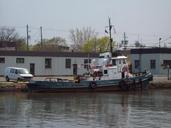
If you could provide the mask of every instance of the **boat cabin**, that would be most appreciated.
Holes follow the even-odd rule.
[[[97,59],[93,59],[91,64],[90,67],[90,74],[93,78],[91,79],[95,80],[99,80],[116,79],[120,79],[126,76],[126,72],[127,74],[129,73],[128,69],[128,65],[126,59],[128,58],[124,56],[122,56],[112,57],[110,52],[106,52],[108,53],[104,53],[100,54],[99,58]]]

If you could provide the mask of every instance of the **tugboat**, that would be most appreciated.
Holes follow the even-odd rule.
[[[120,56],[112,57],[112,55],[109,51],[105,53],[101,53],[98,59],[93,59],[90,64],[89,72],[81,76],[77,76],[74,80],[70,80],[57,78],[48,78],[42,81],[30,81],[27,85],[29,90],[33,92],[103,92],[121,90],[129,90],[139,88],[144,89],[142,88],[146,88],[149,83],[152,79],[153,78],[152,74],[148,71],[142,73],[136,74],[131,74],[129,71],[128,65],[126,59],[128,58],[125,56]]]

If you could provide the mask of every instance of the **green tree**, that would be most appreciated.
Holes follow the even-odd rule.
[[[17,42],[16,45],[16,50],[19,51],[26,51],[27,49],[27,45],[24,38],[21,38],[16,41]]]
[[[35,51],[52,51],[50,52],[59,51],[68,51],[69,49],[69,48],[66,43],[66,40],[64,38],[60,37],[54,37],[50,39],[45,39],[42,41],[42,45],[41,42],[39,42],[35,45],[32,46],[32,50]]]
[[[86,28],[78,29],[78,28],[70,30],[70,38],[73,44],[72,46],[71,46],[73,50],[78,51],[80,51],[84,44],[93,38],[96,38],[97,34],[97,32],[95,32],[95,30],[90,27],[88,27]]]
[[[134,47],[144,47],[146,46],[142,44],[138,41],[135,41],[134,45],[136,46]]]
[[[105,37],[107,36],[103,37],[102,37],[98,39],[94,38],[91,39],[86,42],[81,49],[82,51],[87,52],[93,52],[91,51],[98,52],[102,52],[109,51],[109,37]]]

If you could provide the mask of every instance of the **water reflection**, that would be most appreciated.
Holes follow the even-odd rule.
[[[55,127],[74,128],[110,128],[117,127],[115,128],[142,127],[166,127],[170,128],[171,126],[170,119],[171,121],[171,90],[157,90],[159,91],[137,92],[139,93],[132,92],[128,93],[124,92],[120,93],[78,93],[74,94],[70,93],[50,94],[44,94],[34,93],[30,94],[24,93],[4,93],[0,94],[0,127],[33,127],[40,128]]]
[[[67,122],[69,121],[75,128],[75,125],[81,125],[81,127],[86,126],[92,127],[92,125],[95,127],[101,127],[112,126],[110,127],[117,125],[119,118],[119,114],[122,110],[121,102],[122,100],[120,99],[124,96],[119,95],[107,94],[99,94],[101,93],[95,94],[91,93],[89,94],[86,93],[82,94],[57,94],[59,95],[49,94],[49,95],[45,97],[39,94],[37,94],[31,95],[30,100],[31,98],[34,103],[32,107],[34,111],[35,109],[37,114],[36,115],[32,115],[33,117],[41,113],[42,110],[44,114],[49,114],[51,115],[47,118],[56,119],[60,122]],[[127,117],[123,115],[123,119],[125,118],[126,121]],[[41,104],[41,109],[37,104]],[[38,111],[36,109],[36,108],[40,108]],[[125,104],[125,101],[123,101],[123,104]]]

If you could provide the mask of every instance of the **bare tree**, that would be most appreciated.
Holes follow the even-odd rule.
[[[18,34],[15,29],[15,28],[4,27],[0,27],[0,43],[4,44],[2,43],[9,44],[9,43],[13,45],[11,46],[15,46],[16,50],[26,50],[26,46],[25,39],[21,37],[20,38]]]
[[[19,37],[16,31],[15,32],[15,28],[1,27],[0,28],[0,41],[13,42],[15,42]]]
[[[78,29],[78,28],[70,30],[70,38],[73,44],[72,46],[73,50],[79,51],[84,44],[85,43],[91,39],[96,37],[97,35],[97,34],[91,27],[87,27],[87,28]]]

